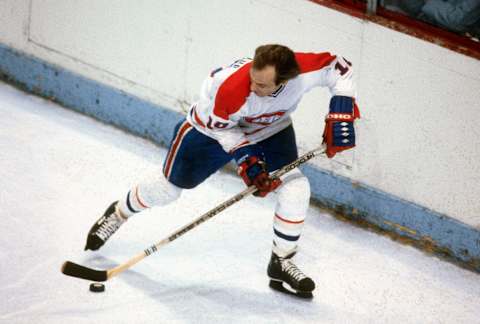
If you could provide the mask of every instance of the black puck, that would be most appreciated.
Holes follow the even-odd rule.
[[[101,283],[91,283],[90,286],[90,291],[93,292],[104,292],[105,290],[105,285]]]

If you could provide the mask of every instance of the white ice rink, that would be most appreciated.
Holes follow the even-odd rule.
[[[295,259],[298,266],[318,283],[314,299],[310,301],[300,300],[269,290],[266,269],[270,254],[274,197],[263,199],[248,197],[106,283],[106,293],[89,293],[90,282],[65,276],[59,271],[62,264],[67,259],[92,267],[107,269],[124,262],[184,224],[244,189],[243,182],[233,174],[219,173],[194,190],[186,191],[174,205],[149,211],[131,218],[99,252],[84,252],[85,237],[91,225],[112,201],[120,198],[139,180],[159,172],[166,150],[141,139],[0,83],[0,323],[330,323],[480,323],[480,276],[376,234],[339,222],[328,214],[311,206],[301,241],[301,251]]]

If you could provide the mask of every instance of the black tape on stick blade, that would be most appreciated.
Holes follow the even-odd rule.
[[[91,269],[69,261],[68,261],[63,264],[62,269],[62,273],[73,277],[100,282],[107,280],[107,271]]]

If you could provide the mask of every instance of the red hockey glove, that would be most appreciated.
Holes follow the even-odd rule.
[[[255,156],[249,156],[239,161],[239,164],[237,172],[242,178],[247,186],[255,185],[259,191],[254,192],[253,195],[261,197],[265,197],[269,192],[273,191],[281,185],[282,181],[279,179],[274,179],[270,177],[267,171],[266,163]]]
[[[355,147],[355,137],[354,120],[360,117],[359,109],[355,103],[353,98],[344,96],[333,96],[330,102],[329,113],[325,120],[325,127],[323,137],[323,142],[327,145],[326,153],[329,158],[333,158],[337,152],[349,149]]]

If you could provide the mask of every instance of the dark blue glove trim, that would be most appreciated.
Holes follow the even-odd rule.
[[[232,153],[237,165],[239,165],[244,162],[244,161],[250,157],[255,156],[260,160],[263,161],[265,160],[263,152],[260,147],[256,144],[252,144],[252,145],[245,146],[240,148],[236,150]]]
[[[352,122],[335,122],[332,124],[333,138],[333,144],[336,146],[355,146],[355,130]]]
[[[250,180],[253,181],[260,173],[265,172],[265,166],[266,165],[257,163],[253,165],[246,170],[246,173]]]
[[[352,97],[342,96],[333,96],[330,101],[329,107],[330,113],[345,113],[352,114],[354,105],[353,103],[353,99]]]

